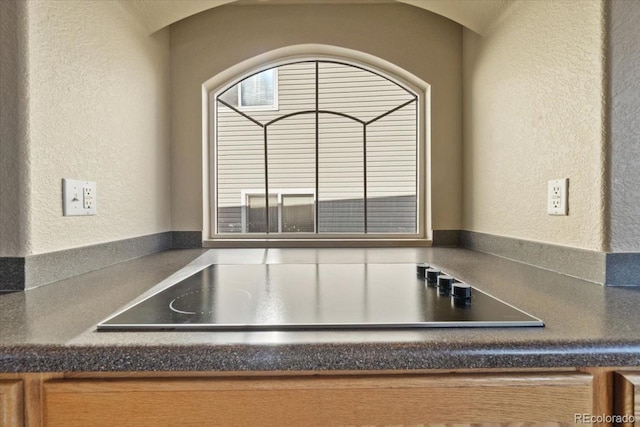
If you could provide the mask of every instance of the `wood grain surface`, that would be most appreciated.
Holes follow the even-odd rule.
[[[569,425],[574,423],[574,413],[593,413],[593,377],[585,373],[533,373],[529,374],[474,374],[283,377],[92,379],[65,379],[44,381],[42,390],[43,418],[45,426],[173,426],[177,425],[236,426],[258,425],[262,426],[369,425],[508,425]]]
[[[23,382],[20,380],[0,380],[0,426],[13,427],[20,427],[24,424],[23,395]]]

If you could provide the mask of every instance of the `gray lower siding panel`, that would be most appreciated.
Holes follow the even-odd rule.
[[[368,233],[385,233],[410,234],[416,232],[416,213],[417,208],[415,196],[390,196],[386,197],[368,198]],[[319,202],[319,221],[318,228],[320,233],[364,233],[364,199],[343,199],[341,200],[328,200]],[[241,233],[245,231],[242,227],[242,206],[218,208],[218,225],[220,233]]]

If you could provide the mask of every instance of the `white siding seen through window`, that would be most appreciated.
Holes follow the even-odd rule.
[[[216,96],[215,172],[214,205],[217,235],[290,234],[316,236],[333,235],[416,234],[418,218],[418,96],[386,76],[353,65],[324,60],[291,63],[254,74]]]

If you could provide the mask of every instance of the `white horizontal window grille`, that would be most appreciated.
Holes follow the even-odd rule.
[[[416,235],[418,231],[419,202],[418,187],[419,164],[418,111],[418,95],[390,77],[355,65],[326,60],[313,60],[285,64],[253,74],[215,96],[214,185],[212,193],[215,233],[219,235],[251,235],[270,234],[303,236],[352,235]],[[268,105],[275,98],[279,110],[248,109]],[[268,94],[274,88],[273,99]]]

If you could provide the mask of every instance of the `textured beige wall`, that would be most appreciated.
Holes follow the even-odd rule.
[[[463,229],[491,234],[594,250],[602,250],[605,238],[604,215],[605,150],[603,117],[604,113],[603,56],[603,3],[597,0],[581,0],[563,1],[515,1],[504,15],[483,38],[465,29],[463,40],[464,98],[464,115]],[[569,216],[549,216],[546,212],[547,180],[569,177]]]
[[[172,222],[174,230],[202,230],[202,191],[201,84],[233,65],[271,50],[297,44],[326,44],[364,52],[398,65],[431,85],[431,130],[433,165],[433,229],[459,229],[461,224],[461,177],[458,171],[461,161],[461,26],[427,11],[405,5],[388,4],[368,5],[311,5],[254,6],[222,6],[176,23],[171,28],[172,180]]]
[[[27,33],[28,29],[27,16],[27,3],[20,1],[9,0],[2,3],[0,10],[0,257],[23,256],[29,233],[27,220],[29,188],[29,173],[22,161],[28,158],[29,143],[27,130],[28,126],[28,102]]]
[[[610,34],[609,38],[610,78],[610,106],[611,121],[610,146],[611,166],[609,172],[611,189],[610,194],[610,237],[608,250],[615,252],[640,251],[640,23],[640,1],[615,0],[607,3],[610,8]]]
[[[28,6],[29,135],[30,149],[26,157],[13,159],[17,168],[27,168],[30,180],[29,211],[21,213],[30,228],[30,235],[20,255],[35,254],[116,240],[170,230],[170,162],[168,89],[169,85],[169,35],[167,30],[148,37],[144,28],[118,2],[98,1],[61,1],[29,1]],[[64,177],[97,181],[98,215],[87,217],[62,217],[61,181]]]

